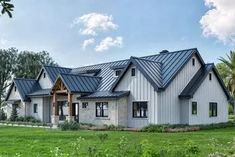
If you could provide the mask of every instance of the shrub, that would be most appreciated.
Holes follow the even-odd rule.
[[[78,125],[80,124],[74,121],[70,122],[66,121],[64,122],[59,124],[58,126],[62,131],[71,130],[79,130],[80,126]]]
[[[166,129],[171,127],[169,126],[171,125],[165,124],[167,125],[157,125],[151,124],[147,126],[142,129],[141,131],[146,132],[165,132]]]
[[[110,130],[115,131],[119,130],[119,131],[123,130],[124,127],[122,126],[116,126],[112,124],[111,125],[107,125],[105,124],[104,126],[106,130]]]
[[[3,109],[0,109],[0,120],[6,120],[7,118],[6,114]]]

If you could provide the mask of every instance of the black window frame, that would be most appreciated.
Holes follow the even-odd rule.
[[[217,117],[218,115],[218,103],[214,102],[210,102],[209,105],[209,117]]]
[[[192,116],[193,115],[197,115],[197,103],[198,102],[194,101],[193,100],[192,104],[191,108],[192,106],[191,111]]]
[[[136,76],[136,68],[131,68],[131,75],[132,77]]]
[[[82,108],[85,109],[88,107],[88,102],[82,102]]]
[[[209,80],[212,81],[212,73],[209,73]]]
[[[192,58],[192,66],[195,66],[195,58]]]
[[[38,113],[38,104],[35,103],[33,106],[33,113]]]
[[[96,110],[96,117],[108,117],[108,102],[96,102],[96,106],[95,104]],[[104,108],[104,106],[107,106],[107,108]],[[106,109],[107,112],[105,112]],[[107,115],[104,114],[107,113]]]
[[[148,102],[146,101],[135,101],[133,102],[132,103],[132,117],[135,118],[148,118]],[[137,114],[139,111],[139,115]],[[136,108],[135,106],[136,104]]]
[[[117,77],[121,75],[121,70],[115,70],[115,76]]]
[[[17,89],[17,88],[18,87],[14,86],[14,90],[16,93]]]
[[[46,78],[46,73],[44,71],[43,76],[43,78]]]

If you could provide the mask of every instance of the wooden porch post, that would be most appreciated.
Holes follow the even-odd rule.
[[[74,117],[73,112],[73,103],[72,105],[73,95],[70,93],[68,93],[68,98],[69,112],[69,119],[70,121],[74,120],[74,118],[73,115]]]
[[[57,96],[55,91],[53,94],[53,113],[51,113],[55,116],[58,116],[59,115],[58,111],[60,111],[58,109]]]

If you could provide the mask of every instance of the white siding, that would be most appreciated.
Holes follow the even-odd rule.
[[[145,126],[151,123],[156,124],[157,122],[157,92],[155,92],[153,87],[140,71],[136,68],[136,72],[136,76],[131,76],[131,68],[135,68],[133,64],[128,70],[125,75],[117,86],[116,91],[130,91],[130,94],[128,98],[128,123],[128,127],[133,127],[140,128]],[[133,118],[132,109],[132,102],[135,101],[147,101],[148,103],[148,118]]]
[[[223,122],[227,122],[228,120],[228,103],[227,98],[214,73],[212,71],[212,79],[210,82],[209,78],[209,74],[207,77],[201,85],[194,95],[194,97],[190,101],[189,110],[190,116],[189,123],[192,124],[206,124]],[[217,102],[218,106],[218,116],[216,117],[209,117],[209,103],[212,102]],[[191,115],[191,110],[192,104],[191,106],[192,101],[196,101],[197,103],[197,115]]]
[[[193,77],[200,68],[201,66],[200,62],[199,62],[195,56],[192,57],[195,58],[195,66],[192,66],[192,59],[190,60],[178,74],[167,88],[162,92],[158,93],[158,108],[159,106],[158,113],[158,123],[161,124],[176,124],[180,123],[180,119],[181,105],[183,102],[178,97],[179,95]]]
[[[16,92],[15,89],[15,85],[14,85],[9,96],[8,100],[21,100],[21,97],[17,88],[16,87]],[[26,112],[25,103],[21,101],[18,105],[17,112],[18,112],[18,116],[25,116]],[[9,118],[11,114],[12,110],[12,104],[8,104],[7,111],[7,117]]]
[[[31,114],[29,114],[37,119],[41,120],[42,122],[43,120],[43,98],[39,97],[41,98],[31,98]],[[38,113],[34,113],[34,104],[37,104],[38,106]]]
[[[39,79],[39,83],[42,89],[45,89],[52,88],[53,84],[51,83],[50,79],[46,73],[46,75],[45,79],[44,76],[43,76],[45,72],[44,69]]]
[[[44,97],[43,100],[43,122],[49,123],[50,121],[51,113],[50,115],[51,111],[51,103],[52,101],[50,97]]]
[[[183,124],[189,124],[189,114],[191,114],[191,112],[189,112],[189,101],[187,98],[186,100],[182,100],[181,102],[180,111],[180,123]]]

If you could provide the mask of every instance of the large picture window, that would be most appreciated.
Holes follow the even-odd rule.
[[[108,117],[108,102],[96,102],[96,117]]]
[[[209,103],[209,117],[217,117],[217,103],[213,102]]]
[[[147,102],[133,102],[133,118],[147,118],[147,113],[148,111],[147,106]]]

